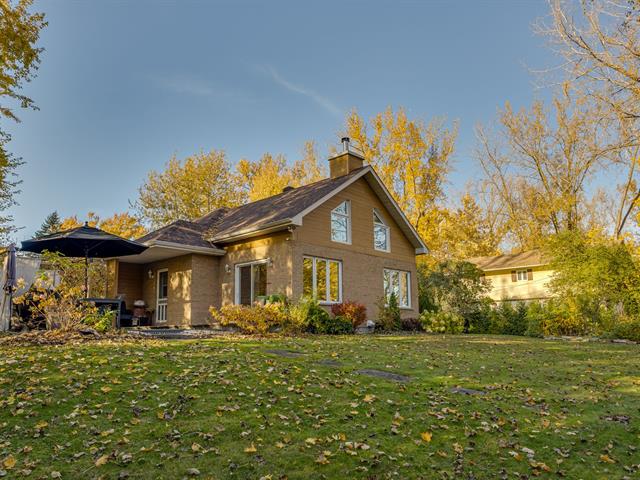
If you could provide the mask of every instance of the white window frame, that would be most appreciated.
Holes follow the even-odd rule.
[[[326,283],[325,288],[326,290],[325,295],[328,300],[330,297],[330,262],[336,262],[338,265],[338,297],[337,301],[326,300],[318,301],[319,305],[330,305],[342,303],[343,295],[343,288],[342,284],[343,272],[343,265],[342,260],[307,255],[303,255],[303,260],[308,259],[312,260],[312,294],[314,298],[318,298],[317,293],[317,262],[322,261],[326,262],[325,266],[326,272]],[[303,279],[303,286],[304,284],[304,277]],[[304,269],[303,271],[303,277],[304,275]]]
[[[351,231],[351,204],[350,200],[344,200],[335,208],[331,210],[330,219],[330,231],[331,241],[338,243],[346,244],[350,245],[352,240]],[[333,238],[333,219],[334,215],[346,219],[347,232],[346,233],[347,237],[346,241],[337,240]],[[347,213],[345,214],[336,211],[337,208],[343,205],[346,205],[346,209]]]
[[[389,225],[385,222],[384,218],[378,210],[374,208],[373,211],[373,245],[375,250],[388,253],[391,251],[391,246],[390,244],[391,240],[390,229]],[[376,242],[376,238],[375,233],[376,227],[383,227],[385,231],[386,237],[386,249],[382,249],[377,247]],[[380,221],[380,222],[376,221],[376,216]]]
[[[269,265],[270,258],[257,260],[235,264],[234,280],[235,287],[234,298],[234,302],[236,305],[240,305],[240,267],[251,266],[261,264],[265,264]],[[251,304],[255,303],[254,286],[254,270],[255,269],[251,268],[251,274],[250,278],[251,286]]]
[[[525,269],[519,269],[521,270],[516,270],[516,279],[518,282],[525,281],[525,282],[528,281],[528,271]]]
[[[390,279],[392,273],[398,273],[398,283],[399,281],[400,275],[406,275],[407,285],[407,304],[403,306],[400,302],[401,298],[397,297],[399,309],[412,309],[411,288],[411,271],[400,270],[391,268],[384,268],[383,271],[382,281],[383,283],[383,291],[385,296],[385,300],[388,300],[387,294],[384,283],[385,274],[388,272]]]

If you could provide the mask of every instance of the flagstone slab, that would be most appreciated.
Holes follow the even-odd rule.
[[[265,353],[267,353],[290,358],[295,358],[300,357],[304,355],[304,353],[290,350],[274,349],[268,349],[270,350],[265,350]]]
[[[479,390],[465,388],[459,387],[454,387],[449,390],[453,393],[457,393],[467,395],[485,395],[488,393],[487,392]]]
[[[355,371],[357,374],[371,376],[381,378],[398,382],[409,382],[411,379],[411,377],[391,372],[373,369],[363,369]]]

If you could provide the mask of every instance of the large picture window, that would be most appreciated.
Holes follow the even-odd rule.
[[[350,201],[344,201],[334,209],[331,212],[331,240],[335,242],[346,243],[351,243],[351,232],[350,209]]]
[[[373,222],[374,246],[375,250],[386,252],[390,252],[390,231],[389,227],[385,222],[383,218],[379,212],[374,209],[373,214]]]
[[[410,273],[406,271],[388,269],[384,269],[383,273],[383,277],[385,297],[388,299],[392,293],[395,294],[399,307],[404,308],[411,308],[410,297]]]
[[[313,296],[321,303],[338,303],[342,301],[342,262],[323,258],[305,256],[303,259],[303,294],[306,296]]]
[[[236,282],[235,303],[243,305],[251,305],[260,297],[266,296],[267,292],[267,260],[256,261],[244,264],[236,265]]]

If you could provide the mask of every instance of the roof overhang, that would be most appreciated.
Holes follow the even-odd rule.
[[[215,243],[227,243],[274,232],[281,230],[285,230],[288,226],[296,224],[290,219],[285,219],[280,221],[266,224],[256,229],[252,229],[242,230],[229,235],[211,238],[211,241]]]
[[[143,244],[149,246],[145,251],[140,254],[112,258],[125,263],[146,264],[179,256],[189,254],[197,254],[213,256],[222,256],[226,254],[226,250],[213,247],[195,246],[186,245],[172,242],[156,240],[152,240]]]

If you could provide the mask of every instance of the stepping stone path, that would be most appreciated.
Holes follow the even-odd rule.
[[[336,360],[330,359],[325,359],[317,362],[316,363],[320,365],[334,367],[338,367],[342,366],[342,364]]]
[[[270,349],[272,350],[266,350],[265,353],[267,353],[281,356],[291,358],[296,358],[304,355],[304,353],[288,350],[274,349]]]
[[[458,387],[454,387],[450,389],[452,393],[457,393],[467,395],[486,395],[487,392],[478,390],[464,388]]]
[[[357,370],[356,373],[362,375],[367,375],[394,381],[399,382],[409,382],[411,379],[411,377],[395,373],[384,371],[372,369],[363,369],[361,370]]]

